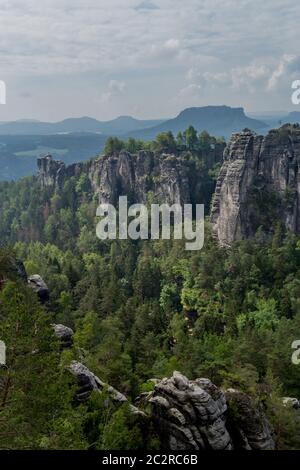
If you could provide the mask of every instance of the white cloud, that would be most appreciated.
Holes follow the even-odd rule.
[[[231,79],[232,87],[238,90],[245,90],[245,88],[252,93],[256,92],[258,87],[261,87],[269,75],[269,68],[262,64],[252,63],[248,65],[243,67],[236,67],[231,70]]]
[[[226,89],[231,88],[238,91],[247,91],[253,94],[260,90],[274,91],[278,86],[281,79],[290,80],[300,72],[300,58],[294,55],[285,54],[276,61],[272,58],[269,58],[265,61],[254,61],[246,65],[233,67],[225,71],[218,71],[208,72],[198,68],[193,67],[189,69],[186,75],[187,81],[193,84],[197,84],[203,88],[213,88],[222,84]]]
[[[172,95],[181,95],[181,106],[185,105],[183,95],[192,103],[193,97],[201,104],[204,96],[207,102],[216,101],[243,104],[246,93],[253,108],[261,103],[261,93],[265,93],[266,106],[285,106],[279,95],[281,88],[296,75],[300,75],[300,64],[298,50],[298,35],[300,16],[300,9],[296,0],[273,0],[269,2],[238,0],[136,0],[0,0],[1,29],[0,34],[1,78],[7,81],[9,90],[11,81],[19,82],[15,95],[19,96],[26,80],[26,89],[33,97],[38,95],[32,83],[46,83],[44,93],[48,94],[51,107],[55,101],[58,110],[74,101],[70,96],[78,96],[78,83],[91,96],[103,87],[101,99],[105,102],[115,101],[115,108],[109,107],[118,113],[117,96],[132,109],[137,106],[156,115],[171,115],[175,110],[172,104]],[[110,77],[126,82],[128,94],[108,84]],[[50,80],[52,89],[60,90],[61,96],[69,95],[69,102],[57,101],[48,88]],[[62,84],[68,80],[68,85],[64,90]]]
[[[159,57],[158,50],[173,52],[169,55],[170,61],[176,60],[178,64],[192,66],[199,56],[210,56],[227,63],[229,67],[242,66],[242,62],[250,62],[255,57],[276,57],[277,51],[296,48],[297,41],[295,37],[299,22],[299,10],[295,9],[295,0],[274,0],[263,4],[258,0],[253,0],[249,9],[247,0],[236,1],[232,0],[186,0],[183,5],[181,0],[160,0],[159,6],[149,0],[139,3],[135,0],[52,0],[26,0],[0,0],[0,6],[2,21],[0,37],[1,63],[2,71],[14,73],[42,74],[77,73],[88,71],[113,71],[131,68],[155,66],[155,58]],[[157,53],[149,57],[151,50]],[[165,68],[173,64],[165,62]]]
[[[164,42],[163,46],[165,49],[174,50],[178,50],[180,45],[180,41],[178,39],[172,38]]]
[[[101,96],[100,101],[104,103],[108,103],[109,102],[113,99],[117,97],[118,97],[124,93],[126,86],[125,82],[113,79],[109,82],[107,89]]]
[[[192,83],[193,84],[190,84],[180,90],[179,96],[185,98],[195,98],[199,97],[199,94],[201,96],[202,89],[201,85]]]
[[[289,64],[293,63],[295,61],[296,57],[297,56],[285,54],[281,59],[278,65],[272,73],[268,81],[267,88],[270,91],[274,90],[277,86],[280,79],[282,77],[287,73]]]
[[[120,94],[118,93],[123,93],[123,92],[125,88],[125,83],[122,81],[114,80],[110,80],[109,85],[109,90],[113,93]]]

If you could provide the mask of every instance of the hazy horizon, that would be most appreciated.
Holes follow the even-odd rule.
[[[121,118],[132,118],[137,120],[154,121],[164,120],[169,120],[177,117],[180,112],[192,107],[185,108],[181,110],[176,114],[165,117],[155,116],[151,116],[140,118],[138,116],[127,114],[117,115],[113,116],[109,119],[102,119],[98,117],[89,115],[80,115],[72,116],[66,115],[59,119],[45,120],[34,118],[21,117],[19,118],[6,121],[2,120],[0,122],[2,124],[9,122],[43,122],[56,123],[61,122],[65,120],[72,119],[85,119],[83,118],[93,119],[104,122],[112,121]],[[290,112],[300,111],[300,107],[298,110],[294,105],[294,109],[286,110],[276,110],[248,111],[241,106],[244,110],[246,116],[257,118],[279,118],[287,116]],[[205,105],[206,106],[225,106],[221,104],[219,105]],[[238,108],[237,106],[231,107],[234,108]],[[230,107],[230,105],[224,105]]]

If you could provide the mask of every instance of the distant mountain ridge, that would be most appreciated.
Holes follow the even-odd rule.
[[[52,135],[56,134],[81,132],[98,133],[108,135],[122,135],[129,132],[140,129],[143,129],[161,124],[164,120],[139,120],[129,116],[121,116],[117,118],[109,121],[99,121],[96,119],[88,117],[74,118],[70,118],[54,123],[29,120],[21,120],[10,122],[0,123],[0,135]]]
[[[227,106],[207,106],[205,107],[196,107],[188,108],[179,113],[177,117],[166,121],[156,126],[134,132],[132,136],[137,138],[152,139],[160,132],[171,131],[175,134],[186,129],[190,125],[194,126],[199,131],[207,130],[211,135],[229,137],[232,133],[241,131],[244,128],[250,128],[251,130],[263,132],[269,126],[263,121],[251,118],[246,115],[243,108],[234,108]]]
[[[298,111],[295,111],[291,112],[286,116],[281,119],[283,124],[289,123],[294,124],[300,123],[300,112]]]
[[[129,116],[121,116],[108,121],[102,121],[86,116],[78,118],[67,118],[58,122],[44,122],[31,119],[24,119],[8,122],[0,122],[0,135],[37,136],[76,133],[86,133],[101,134],[105,136],[118,136],[124,138],[133,137],[139,139],[152,140],[161,132],[172,131],[175,135],[180,131],[184,131],[188,126],[192,125],[200,132],[204,130],[208,131],[211,135],[229,137],[232,133],[239,132],[245,128],[264,134],[271,128],[276,128],[285,123],[300,123],[300,112],[296,111],[274,115],[265,115],[248,116],[242,107],[235,108],[223,105],[219,106],[193,107],[184,109],[176,117],[169,119],[140,120]]]
[[[211,135],[228,137],[234,132],[238,132],[247,127],[252,130],[261,132],[268,129],[268,124],[261,120],[248,117],[245,113],[243,108],[234,108],[227,106],[207,106],[205,107],[194,107],[185,109],[178,114],[175,118],[165,120],[161,119],[153,120],[142,120],[136,119],[130,116],[120,116],[115,119],[108,121],[100,121],[96,119],[88,117],[74,118],[68,118],[58,122],[44,122],[25,119],[12,122],[8,122],[0,123],[0,135],[51,135],[71,133],[87,133],[102,134],[108,136],[112,135],[126,137],[133,137],[141,139],[150,140],[154,139],[160,132],[171,131],[176,135],[179,131],[183,131],[192,124],[198,131],[207,130]]]
[[[283,125],[284,124],[295,124],[300,123],[300,113],[299,111],[295,111],[289,112],[283,111],[279,112],[280,111],[273,113],[257,114],[259,113],[251,113],[250,116],[256,119],[261,120],[267,124],[269,128],[277,128]]]
[[[111,136],[116,136],[124,140],[133,137],[137,139],[152,140],[161,132],[170,131],[176,136],[179,131],[185,131],[191,124],[199,132],[206,130],[212,135],[228,139],[232,133],[241,132],[245,127],[260,134],[266,134],[273,127],[279,127],[280,123],[270,123],[263,120],[251,118],[245,114],[243,107],[235,108],[227,106],[205,106],[188,108],[179,113],[175,118],[166,120],[139,120],[129,116],[121,116],[110,121],[102,122],[89,117],[75,118],[69,118],[57,123],[42,122],[25,119],[13,122],[0,122],[0,180],[16,179],[35,172],[36,158],[50,153],[56,158],[63,160],[67,164],[87,160],[102,152],[107,138]],[[300,114],[296,112],[286,116],[287,120],[299,122]]]

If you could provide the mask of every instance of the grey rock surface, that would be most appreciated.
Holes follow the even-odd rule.
[[[74,331],[70,328],[64,325],[60,324],[53,324],[54,332],[56,337],[60,340],[62,349],[70,348],[73,344],[73,341]]]
[[[28,279],[28,286],[36,292],[41,302],[46,302],[49,298],[49,290],[47,285],[40,275],[35,274],[35,275],[30,276]]]
[[[207,379],[199,379],[195,381],[190,381],[176,370],[171,378],[165,378],[155,385],[154,391],[148,396],[148,400],[152,405],[152,414],[154,419],[162,433],[163,446],[171,450],[200,450],[211,449],[215,450],[232,449],[232,441],[229,433],[226,427],[225,413],[227,409],[225,395]]]
[[[202,378],[191,381],[175,370],[172,377],[163,379],[155,385],[154,391],[148,394],[145,400],[152,404],[152,417],[160,432],[164,448],[172,450],[214,450],[253,449],[257,450],[274,449],[274,444],[269,425],[262,411],[258,410],[252,403],[250,398],[246,395],[234,390],[225,393],[213,384],[210,380]]]
[[[265,234],[272,233],[277,222],[282,222],[285,227],[295,233],[300,234],[300,127],[296,126],[286,125],[279,129],[270,131],[266,136],[260,136],[247,129],[237,134],[233,134],[224,152],[223,164],[218,179],[212,204],[211,219],[213,232],[221,245],[228,246],[236,240],[253,237],[260,226]]]
[[[234,438],[234,444],[235,448],[247,450],[274,450],[275,446],[270,426],[260,406],[254,403],[252,399],[248,395],[237,390],[231,390],[226,390],[225,394],[228,407],[228,428]]]
[[[86,401],[90,396],[93,391],[101,393],[105,389],[108,394],[114,403],[119,405],[125,402],[127,402],[127,398],[113,387],[104,383],[94,374],[85,366],[79,362],[74,361],[69,365],[69,370],[76,380],[78,385],[78,390],[76,396],[77,401],[82,402]],[[131,411],[135,414],[139,414],[144,416],[144,413],[134,406],[130,405]]]
[[[150,151],[143,151],[133,154],[123,150],[119,155],[103,155],[87,162],[67,166],[62,162],[56,161],[49,155],[38,160],[38,177],[42,188],[49,187],[58,191],[62,188],[66,178],[83,174],[87,175],[93,193],[98,195],[99,203],[109,203],[116,205],[120,195],[127,195],[131,203],[147,203],[147,193],[151,191],[155,201],[171,204],[176,203],[190,203],[199,189],[199,185],[202,169],[197,170],[200,178],[193,174],[192,182],[186,162],[181,156],[170,154],[163,154],[157,155]],[[207,164],[211,167],[222,159],[224,145],[220,144],[210,150],[205,157]]]
[[[274,443],[269,424],[262,411],[255,406],[247,395],[232,389],[224,392],[213,384],[210,380],[202,378],[191,381],[175,370],[172,377],[156,381],[154,392],[143,393],[136,401],[136,406],[130,405],[131,412],[136,415],[151,420],[161,440],[163,449],[175,451],[186,450],[233,450],[237,449],[258,450],[274,449]],[[127,402],[127,398],[121,393],[112,387],[105,384],[83,364],[73,361],[68,369],[76,379],[78,385],[77,400],[82,403],[87,400],[93,391],[101,393],[104,389],[116,405]]]

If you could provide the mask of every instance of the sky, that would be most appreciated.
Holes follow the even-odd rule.
[[[108,120],[120,115],[130,115],[142,119],[172,117],[186,107],[212,105],[243,106],[247,112],[300,111],[300,106],[291,104],[292,81],[300,78],[300,50],[299,39],[300,5],[298,0],[55,0],[0,0],[0,79],[6,83],[6,105],[0,104],[0,122],[24,118],[55,121],[69,117],[90,116],[102,120]]]

